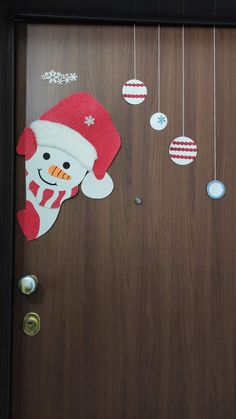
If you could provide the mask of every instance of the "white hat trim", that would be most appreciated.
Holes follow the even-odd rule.
[[[82,182],[81,187],[83,194],[90,198],[97,199],[101,199],[105,198],[109,195],[110,195],[113,190],[114,186],[113,182],[110,176],[109,176],[107,172],[104,177],[100,180],[96,178],[93,172],[89,172],[85,177]]]
[[[34,131],[36,138],[37,144],[40,146],[51,147],[62,150],[69,154],[75,158],[86,168],[90,171],[92,170],[94,163],[97,158],[97,153],[95,147],[78,132],[65,125],[62,124],[44,120],[37,120],[31,123],[30,128]]]

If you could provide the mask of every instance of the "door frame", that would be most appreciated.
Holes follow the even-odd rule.
[[[0,194],[1,198],[0,213],[0,275],[1,281],[0,304],[0,406],[0,419],[10,419],[10,388],[11,366],[11,329],[12,307],[12,289],[13,277],[14,255],[14,242],[13,238],[14,226],[14,141],[14,16],[0,5],[0,107],[0,177],[2,180],[0,183]]]
[[[58,15],[57,11],[43,14],[31,9],[22,13],[0,5],[0,121],[0,194],[2,201],[0,208],[0,275],[1,281],[0,304],[0,413],[0,419],[10,419],[11,411],[11,354],[12,350],[11,343],[12,317],[13,298],[14,234],[15,219],[14,184],[15,173],[14,169],[15,157],[15,125],[14,123],[15,115],[15,22],[41,23],[39,22],[57,23],[74,23],[119,24],[144,24],[185,25],[210,26],[214,25],[227,27],[228,26],[236,26],[236,21],[208,21],[196,19],[176,19],[156,17],[152,19],[131,18],[128,10],[127,17],[120,18],[116,16],[104,17],[103,15],[91,16],[83,16],[62,14]]]

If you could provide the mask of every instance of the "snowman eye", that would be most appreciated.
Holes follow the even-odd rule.
[[[68,169],[70,167],[70,163],[68,162],[64,162],[63,164],[63,168]]]
[[[43,156],[44,159],[46,160],[50,159],[50,154],[48,153],[44,153]]]

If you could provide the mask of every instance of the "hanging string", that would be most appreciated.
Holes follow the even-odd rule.
[[[161,54],[160,49],[160,25],[158,25],[158,112],[160,112],[160,103],[161,93],[160,95],[161,87],[161,74],[160,57]]]
[[[137,79],[136,68],[136,26],[134,23],[133,38],[134,54],[134,79]]]
[[[182,26],[182,127],[183,137],[185,133],[185,37],[184,26]]]
[[[213,28],[213,146],[214,166],[214,178],[216,181],[216,168],[217,164],[216,157],[216,34],[215,25]]]

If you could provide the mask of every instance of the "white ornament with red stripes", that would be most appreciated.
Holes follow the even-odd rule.
[[[196,142],[193,140],[187,137],[183,136],[181,136],[172,141],[169,147],[169,155],[172,161],[177,164],[180,165],[187,165],[191,163],[196,159],[198,151]]]
[[[135,79],[131,79],[126,82],[123,86],[122,91],[122,95],[125,101],[132,105],[137,105],[141,103],[146,99],[147,95],[147,88],[143,82],[139,80]]]

